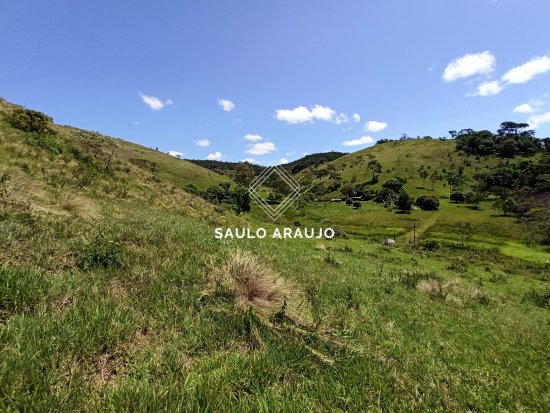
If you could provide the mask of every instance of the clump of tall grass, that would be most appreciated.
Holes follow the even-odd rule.
[[[288,288],[283,280],[264,264],[259,261],[254,255],[246,251],[237,250],[230,254],[228,261],[222,270],[222,277],[232,296],[240,306],[247,309],[252,308],[260,310],[268,310],[281,306],[286,295],[288,295]]]

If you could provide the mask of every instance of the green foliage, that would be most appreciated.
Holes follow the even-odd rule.
[[[231,194],[231,197],[233,209],[236,213],[238,215],[244,212],[250,212],[250,197],[249,192],[245,188],[239,187]]]
[[[99,232],[90,240],[83,245],[77,252],[77,264],[79,268],[86,271],[90,271],[96,269],[116,269],[122,267],[122,254],[123,252],[121,243],[115,238],[110,237],[104,232]]]
[[[406,213],[410,212],[412,208],[413,202],[413,200],[408,193],[403,190],[401,190],[398,194],[396,202],[396,206],[399,212]]]
[[[416,198],[415,205],[426,211],[434,211],[439,209],[440,204],[438,199],[434,197],[426,195],[422,195]]]
[[[550,309],[550,288],[543,290],[539,290],[533,289],[525,293],[523,299],[525,301],[529,301],[539,307],[543,308]]]
[[[405,179],[399,177],[395,177],[385,181],[382,185],[382,187],[391,190],[396,193],[397,193],[402,189],[404,184],[408,181]]]
[[[420,244],[422,249],[430,251],[435,251],[440,249],[440,242],[434,239],[423,239]]]
[[[31,132],[41,134],[53,134],[51,127],[53,119],[50,117],[40,112],[32,110],[20,108],[15,108],[7,118],[7,119],[11,126],[25,132]]]
[[[361,202],[359,201],[353,201],[352,204],[352,206],[356,209],[360,208],[361,206]]]

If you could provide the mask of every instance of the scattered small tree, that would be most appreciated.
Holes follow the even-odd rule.
[[[471,239],[472,228],[471,223],[463,221],[457,223],[455,227],[457,232],[461,239],[461,243],[462,247],[465,247],[465,243]]]

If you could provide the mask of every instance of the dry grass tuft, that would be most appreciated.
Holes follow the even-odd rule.
[[[479,288],[465,285],[458,280],[453,280],[443,283],[435,279],[430,278],[428,279],[421,279],[416,286],[417,290],[433,299],[443,299],[450,303],[458,306],[462,306],[466,303],[477,303],[485,305],[490,302],[490,296],[485,292]]]
[[[444,298],[443,290],[439,281],[431,278],[427,279],[422,279],[418,282],[417,286],[417,290],[431,298]]]
[[[247,308],[254,307],[258,309],[271,309],[282,305],[284,297],[288,295],[288,289],[283,281],[270,269],[258,261],[256,257],[250,253],[237,250],[229,256],[229,260],[223,270],[224,275],[231,291],[236,300],[242,307]]]
[[[315,247],[316,250],[324,251],[328,251],[328,249],[326,245],[319,243],[321,244],[316,244]]]
[[[84,218],[92,218],[97,216],[97,211],[95,206],[89,199],[81,197],[64,197],[59,201],[59,206],[63,211],[67,212],[72,215]]]

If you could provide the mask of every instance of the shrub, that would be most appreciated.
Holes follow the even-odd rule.
[[[464,193],[459,191],[453,191],[450,196],[450,200],[453,202],[460,203],[464,203],[466,198]]]
[[[32,110],[20,108],[16,108],[8,118],[8,121],[12,127],[27,132],[33,132],[40,133],[51,132],[50,127],[53,120],[52,118],[40,112]]]
[[[78,255],[77,266],[83,270],[87,271],[99,268],[105,269],[112,268],[120,268],[122,265],[122,245],[115,239],[108,239],[106,235],[102,232],[100,232],[87,244],[82,248]]]
[[[440,244],[437,240],[431,239],[426,239],[421,242],[421,246],[424,250],[433,251],[437,250],[440,248]]]
[[[361,207],[361,203],[358,201],[353,201],[352,206],[356,209],[360,208]]]
[[[546,288],[548,289],[539,291],[535,289],[533,289],[524,294],[523,301],[530,301],[538,307],[550,309],[550,288]]]
[[[439,201],[437,198],[425,195],[420,195],[416,200],[415,204],[423,210],[429,211],[433,211],[438,210],[439,206]]]

